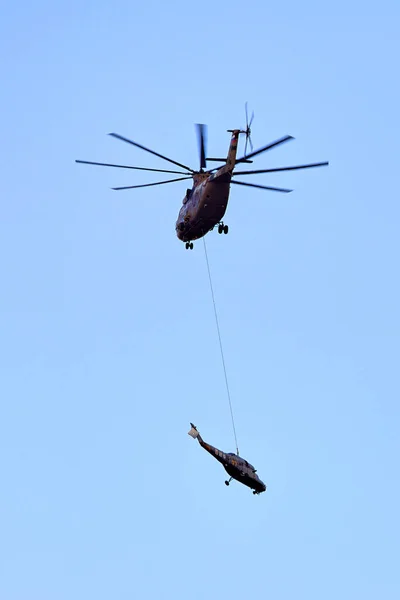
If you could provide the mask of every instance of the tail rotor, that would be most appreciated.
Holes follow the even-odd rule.
[[[247,105],[248,103],[246,101],[245,105],[246,123],[246,128],[244,132],[246,135],[246,141],[245,146],[244,157],[246,157],[247,149],[247,144],[249,143],[251,151],[253,151],[253,145],[251,139],[251,127],[254,117],[254,111],[253,111],[249,122],[248,117],[248,110]]]

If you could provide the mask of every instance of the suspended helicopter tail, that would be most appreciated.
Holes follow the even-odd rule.
[[[203,441],[196,427],[193,423],[190,423],[191,427],[190,431],[188,432],[188,436],[189,435],[195,439],[197,438],[200,444]]]

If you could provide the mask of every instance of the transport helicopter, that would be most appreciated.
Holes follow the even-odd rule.
[[[227,473],[230,475],[230,479],[225,481],[225,485],[229,486],[230,481],[234,479],[252,489],[254,495],[258,495],[266,490],[266,486],[259,478],[256,474],[255,468],[244,459],[233,453],[225,453],[204,441],[194,424],[190,422],[191,428],[188,434],[195,439],[197,439],[200,445],[222,464]]]
[[[249,123],[246,102],[246,129],[227,130],[231,135],[230,145],[226,159],[220,158],[206,158],[206,126],[202,124],[196,124],[200,158],[200,169],[196,171],[183,164],[158,153],[116,133],[109,133],[112,137],[128,143],[179,167],[185,171],[160,169],[103,163],[80,160],[76,160],[77,163],[119,168],[184,175],[182,177],[144,184],[112,188],[114,190],[123,190],[149,187],[191,179],[193,183],[192,187],[187,189],[175,226],[177,236],[185,245],[186,249],[193,249],[193,241],[199,239],[218,226],[218,233],[228,234],[229,227],[222,221],[228,205],[231,184],[285,193],[290,193],[290,189],[262,185],[235,180],[236,175],[244,176],[276,172],[296,170],[327,166],[328,162],[315,163],[303,165],[255,170],[235,171],[235,166],[253,162],[251,159],[280,145],[294,139],[291,135],[287,135],[254,151],[251,139],[251,126],[254,116],[254,112]],[[238,141],[241,134],[246,135],[246,141],[244,155],[237,159]],[[222,166],[207,170],[207,161],[221,162]],[[251,148],[250,154],[246,154],[248,140]]]

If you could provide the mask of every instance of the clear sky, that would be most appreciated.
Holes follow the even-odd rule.
[[[399,556],[400,245],[399,238],[399,6],[397,2],[212,2],[65,1],[23,1],[3,6],[0,24],[1,87],[0,352],[0,600],[219,599],[270,598],[276,600],[398,599],[400,595]],[[194,122],[208,123],[209,155],[227,155],[230,129],[244,126],[244,101],[255,113],[252,136],[255,148],[289,133],[297,139],[255,159],[255,169],[330,160],[329,168],[252,177],[249,181],[294,188],[288,195],[232,186],[227,215],[229,235],[208,234],[207,240],[241,454],[255,465],[269,490],[257,498],[234,481],[227,489],[224,470],[187,435],[192,420],[208,442],[226,451],[235,450],[216,333],[202,240],[188,253],[173,230],[187,182],[116,193],[110,187],[158,180],[155,174],[77,165],[75,158],[168,169],[168,163],[105,135],[113,130],[198,169]]]

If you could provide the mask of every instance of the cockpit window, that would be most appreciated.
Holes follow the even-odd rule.
[[[192,189],[187,188],[186,194],[183,200],[183,204],[187,204],[186,203],[189,199],[190,198],[192,193]]]
[[[244,458],[240,457],[237,459],[241,462],[246,466],[254,471],[254,466],[249,463]],[[234,453],[228,453],[228,457],[229,456],[237,457],[238,456]]]

